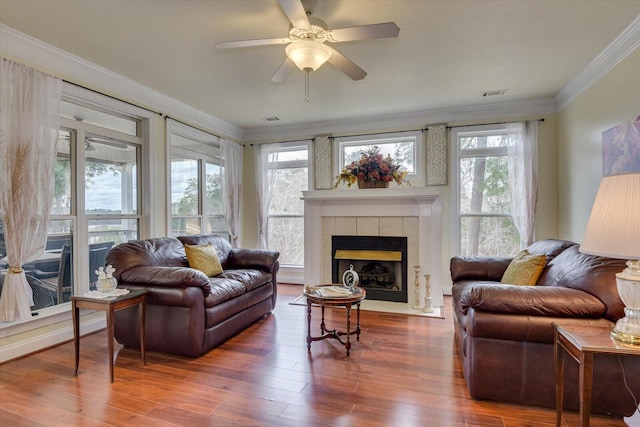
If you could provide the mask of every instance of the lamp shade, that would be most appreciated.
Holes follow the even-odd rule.
[[[296,65],[299,69],[306,71],[315,71],[329,59],[333,51],[333,49],[321,42],[308,40],[300,40],[289,44],[285,49],[287,55]]]
[[[640,173],[632,173],[628,174],[604,176],[600,184],[580,249],[581,252],[595,255],[632,260],[640,260]]]

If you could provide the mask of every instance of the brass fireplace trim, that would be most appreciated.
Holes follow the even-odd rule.
[[[391,251],[369,250],[336,250],[334,259],[359,260],[386,261],[393,261],[398,262],[402,261],[402,251]]]

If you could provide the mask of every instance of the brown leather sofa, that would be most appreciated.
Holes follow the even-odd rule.
[[[456,341],[470,395],[474,398],[555,408],[554,333],[552,322],[575,322],[583,324],[609,324],[624,316],[624,306],[617,293],[615,274],[625,268],[625,261],[588,255],[579,252],[579,245],[573,242],[558,240],[545,240],[534,243],[527,249],[533,255],[546,254],[547,265],[535,286],[519,286],[499,283],[512,258],[455,257],[450,260],[450,269],[453,282],[452,295]],[[636,398],[640,397],[640,357],[596,355],[594,365],[592,412],[616,416],[630,416],[637,407],[624,384],[625,378]],[[578,364],[569,357],[565,356],[564,406],[566,410],[578,411]]]
[[[197,357],[207,352],[271,312],[275,306],[277,294],[276,277],[279,267],[279,253],[275,251],[244,249],[232,249],[228,241],[216,235],[198,235],[191,236],[156,238],[128,242],[112,248],[107,256],[106,263],[114,266],[118,286],[131,289],[144,289],[148,291],[146,308],[145,347],[150,350],[188,356]],[[193,244],[213,243],[224,271],[218,276],[209,278],[202,272],[189,267],[183,244]],[[115,338],[124,346],[139,347],[138,310],[134,308],[115,312]]]

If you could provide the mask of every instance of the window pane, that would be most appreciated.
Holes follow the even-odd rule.
[[[399,141],[389,142],[378,141],[374,143],[369,144],[347,145],[343,145],[343,153],[342,151],[343,165],[345,166],[359,159],[363,151],[373,148],[373,146],[379,146],[381,154],[385,157],[388,155],[392,158],[411,174],[415,173],[415,139],[412,138]]]
[[[488,148],[492,148],[503,147],[507,146],[507,139],[506,134],[495,134],[493,135],[479,135],[461,136],[459,139],[459,146],[461,150],[469,149]]]
[[[71,214],[72,193],[71,186],[71,139],[72,135],[70,131],[61,130],[59,134],[59,139],[57,143],[57,154],[54,172],[54,179],[55,183],[54,196],[51,213],[58,215],[67,215]]]
[[[200,217],[177,217],[173,216],[171,220],[171,231],[173,236],[199,234],[201,233],[200,222]]]
[[[301,199],[302,195],[302,191],[308,190],[308,167],[301,167],[295,168],[277,169],[274,186],[271,196],[269,208],[269,214],[298,214],[303,215],[304,211],[304,204]]]
[[[228,238],[226,219],[222,216],[205,216],[204,233],[207,234],[215,234],[222,235]]]
[[[308,160],[308,151],[305,146],[305,149],[293,150],[284,150],[277,152],[269,153],[268,158],[268,162],[280,162],[295,161]]]
[[[280,251],[280,256],[279,260],[281,264],[296,265],[303,265],[304,261],[304,218],[300,217],[294,218],[274,218],[272,217],[268,219],[268,247]]]
[[[60,107],[60,113],[61,117],[79,121],[104,128],[121,132],[130,135],[137,136],[137,125],[140,120],[108,113],[90,108],[67,101],[62,100]]]
[[[206,162],[206,181],[205,204],[205,214],[224,214],[224,209],[222,199],[222,169],[219,165]]]
[[[107,141],[94,137],[88,137],[85,143],[85,208],[87,213],[96,214],[137,214],[137,151],[136,147],[123,142]]]
[[[89,239],[89,245],[94,244],[112,242],[116,245],[131,240],[137,240],[139,237],[139,227],[137,219],[128,219],[115,218],[111,219],[93,219],[88,221]]]
[[[519,250],[519,234],[510,217],[463,217],[461,219],[461,255],[466,256],[511,256],[516,254]]]
[[[507,160],[505,156],[491,157],[460,158],[460,213],[511,213],[507,169]]]
[[[173,158],[171,164],[171,206],[172,214],[189,214],[193,215],[198,214],[198,191],[199,187],[198,172],[198,161],[190,159],[183,159]]]

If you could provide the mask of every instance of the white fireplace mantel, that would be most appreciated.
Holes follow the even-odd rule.
[[[323,253],[323,217],[356,217],[360,218],[417,217],[418,228],[404,233],[408,238],[417,238],[417,256],[413,255],[422,269],[422,274],[430,274],[431,294],[434,306],[443,306],[441,260],[441,231],[442,225],[440,196],[441,189],[434,187],[412,187],[406,188],[337,190],[304,191],[302,198],[304,202],[304,251],[304,276],[305,284],[316,285],[323,283],[322,274],[328,255]],[[408,298],[411,305],[415,305],[414,280],[412,269],[408,273]],[[423,304],[424,288],[420,298],[419,304]]]

